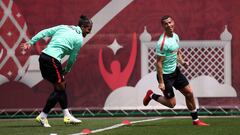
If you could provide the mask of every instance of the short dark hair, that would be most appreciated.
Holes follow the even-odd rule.
[[[79,21],[78,25],[79,27],[84,26],[82,27],[87,27],[93,24],[91,20],[92,19],[90,19],[86,16],[85,15],[81,15]]]
[[[163,16],[162,16],[161,20],[161,24],[163,24],[163,21],[169,18],[173,18],[169,15],[165,15]]]

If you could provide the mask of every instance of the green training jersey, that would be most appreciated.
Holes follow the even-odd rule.
[[[65,67],[66,72],[69,72],[71,70],[72,66],[76,60],[78,53],[81,47],[82,47],[83,41],[82,31],[80,27],[78,26],[60,25],[51,28],[45,29],[36,34],[29,42],[32,46],[33,45],[39,40],[45,37],[51,37],[51,40],[47,46],[42,52],[57,59],[57,60],[61,62],[62,58],[66,55],[69,55],[69,57],[66,68]]]
[[[163,65],[163,74],[169,74],[174,72],[176,68],[177,64],[177,54],[179,47],[179,43],[178,45],[179,39],[179,38],[177,34],[175,33],[174,32],[172,37],[168,37],[164,32],[160,37],[157,43],[156,48],[156,55],[160,56],[164,56]]]

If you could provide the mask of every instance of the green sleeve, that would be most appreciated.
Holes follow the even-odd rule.
[[[68,60],[67,63],[66,67],[65,68],[65,72],[70,72],[71,69],[77,58],[78,53],[80,49],[81,48],[76,48],[70,55]]]
[[[29,42],[31,45],[34,45],[36,42],[45,37],[52,37],[52,36],[56,31],[62,27],[62,25],[60,25],[58,26],[53,27],[46,29],[45,29],[39,32],[33,37],[32,38]]]

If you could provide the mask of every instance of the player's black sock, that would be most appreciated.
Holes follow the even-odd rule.
[[[198,118],[198,111],[192,111],[191,114],[192,120],[197,120]]]
[[[53,91],[48,98],[47,103],[46,103],[44,108],[43,111],[44,113],[48,114],[53,107],[55,106],[58,101],[58,95],[56,91]]]
[[[67,95],[65,91],[65,90],[61,91],[58,91],[59,96],[58,99],[60,105],[62,109],[66,109],[68,105]]]
[[[151,98],[156,101],[158,101],[158,98],[162,95],[153,94]]]

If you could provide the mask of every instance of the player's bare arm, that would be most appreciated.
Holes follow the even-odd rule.
[[[157,56],[157,63],[156,68],[157,66],[156,70],[157,68],[157,72],[159,79],[159,86],[158,86],[160,90],[164,91],[165,89],[165,87],[163,79],[163,69],[162,65],[163,65],[164,56]]]
[[[188,62],[183,60],[182,53],[180,49],[179,49],[177,53],[177,56],[178,62],[186,68],[188,67],[189,63]]]

